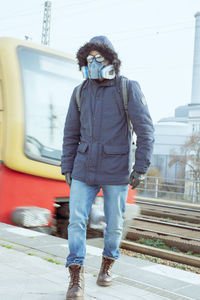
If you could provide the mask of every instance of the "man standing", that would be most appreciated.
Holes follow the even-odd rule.
[[[153,145],[153,127],[145,99],[137,82],[129,80],[127,86],[128,103],[126,110],[121,90],[121,82],[122,78],[119,73],[121,63],[110,41],[104,36],[96,36],[78,50],[77,57],[80,69],[83,73],[85,80],[81,86],[74,89],[71,99],[65,123],[63,143],[62,172],[66,177],[67,183],[71,186],[69,206],[70,212],[68,231],[69,254],[67,258],[66,266],[69,270],[71,278],[67,294],[67,299],[84,299],[84,287],[83,268],[86,251],[86,231],[88,218],[92,204],[101,187],[104,197],[104,209],[106,224],[104,239],[104,247],[102,255],[102,263],[96,284],[103,286],[108,286],[112,284],[111,269],[114,262],[119,256],[119,248],[123,225],[123,219],[129,183],[135,188],[142,180],[150,164]],[[132,131],[127,120],[130,119],[137,137],[135,163],[132,167]]]

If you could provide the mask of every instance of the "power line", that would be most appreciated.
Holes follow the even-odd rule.
[[[144,34],[140,35],[133,35],[126,37],[118,39],[113,39],[114,42],[124,41],[126,40],[135,39],[146,38],[153,36],[157,36],[157,37],[164,34],[173,33],[180,31],[193,30],[194,28],[193,26],[189,26],[187,27],[179,28],[166,31],[160,31],[149,33]],[[29,26],[30,26],[29,29],[32,28],[34,28],[33,22],[29,23],[28,23],[16,26],[6,27],[2,28],[0,26],[0,31],[4,31],[3,30],[7,31],[14,28],[17,29],[23,28]],[[88,35],[74,36],[67,36],[62,33],[60,34],[56,34],[56,37],[63,36],[63,37],[67,37],[72,40],[84,39],[88,38]],[[116,34],[110,31],[104,34],[108,35],[107,34],[111,35]],[[120,32],[118,33],[122,33],[124,32]],[[130,33],[132,33],[131,30]],[[134,29],[133,32],[134,34]]]
[[[0,27],[1,32],[2,31],[4,30],[6,31],[10,29],[14,29],[13,28],[15,29],[23,27],[23,28],[30,25],[35,26],[33,23],[33,21],[32,19],[30,23],[24,23],[19,25],[15,23],[14,25],[10,26],[7,27],[5,24],[5,27]],[[41,15],[40,15],[36,16],[36,17],[41,19]],[[34,15],[34,19],[36,14],[31,14],[29,14],[33,16]],[[42,11],[41,12],[42,14]]]
[[[117,42],[119,41],[128,40],[133,38],[134,39],[148,37],[153,36],[157,36],[168,33],[172,32],[183,31],[193,29],[195,28],[192,26],[187,26],[189,27],[185,27],[171,30],[165,31],[159,31],[138,35],[135,36],[133,35],[118,39],[113,39],[113,41]],[[88,35],[82,35],[80,36],[68,36],[69,39],[77,40],[80,39],[88,38]],[[115,34],[115,32],[110,31],[105,33],[106,36],[107,34],[111,36],[111,35]],[[59,35],[59,34],[56,35],[57,37],[62,35],[62,36],[66,37],[63,33]],[[131,30],[130,33],[134,33],[134,29],[133,32]],[[121,33],[119,30],[119,34],[123,33],[123,30]],[[128,32],[130,31],[126,31]]]
[[[63,9],[63,8],[67,8],[69,6],[63,6],[61,7],[56,7],[59,8],[57,9],[62,8],[62,12],[61,13],[54,11],[54,15],[58,17],[59,16],[63,15],[63,11],[65,15],[65,17],[67,16],[69,18],[73,17],[74,19],[74,16],[78,16],[83,13],[85,14],[85,7],[81,7],[83,8],[81,10],[77,10],[77,8],[74,15],[71,11],[67,14],[66,13]],[[82,1],[79,3],[77,3],[83,5],[81,4],[87,5],[89,3],[94,3],[99,1],[100,0],[90,0],[88,1]],[[112,6],[112,4],[110,5],[106,5],[106,8],[107,10],[109,6]],[[72,4],[74,5],[69,5],[72,7],[76,7],[76,5]],[[61,17],[58,21],[58,22],[62,21],[62,19]],[[96,8],[94,9],[98,9],[100,8]],[[118,1],[116,0],[114,0],[116,1]],[[100,3],[102,2],[98,2]],[[119,1],[121,0],[118,0]]]
[[[191,24],[195,23],[191,21],[188,21],[184,22],[174,23],[162,25],[147,26],[145,27],[131,29],[127,30],[123,30],[114,32],[112,32],[112,34],[127,33],[137,31],[149,30],[153,29],[157,29],[159,30],[163,28],[166,28],[179,25],[186,24]]]
[[[190,30],[194,30],[194,27],[192,26],[188,26],[190,27],[180,28],[175,30],[175,29],[162,32],[160,31],[161,32],[157,32],[141,35],[135,36],[131,36],[115,40],[115,42],[123,41],[133,39],[143,38],[153,36],[158,36],[163,34],[174,33],[180,31]]]
[[[129,30],[124,30],[120,31],[112,32],[112,34],[127,33],[135,31],[139,31],[149,29],[158,28],[156,27],[163,28],[170,26],[174,26],[182,24],[192,23],[194,22],[188,21],[186,22],[182,22],[169,24],[163,25],[156,25],[148,27],[136,28]],[[62,8],[75,7],[80,4],[84,5],[88,3],[94,3],[100,0],[90,0],[82,1],[76,0],[78,1],[74,2],[75,0],[73,2],[66,4],[68,5],[56,6],[54,8],[54,14],[58,9]],[[1,18],[2,19],[12,18],[16,18],[26,16],[34,15],[43,11],[42,9],[37,10],[36,8],[33,12],[33,10],[25,10],[17,11],[21,13],[20,14],[13,16],[9,16]],[[70,16],[73,16],[74,18],[74,14],[73,13],[72,15],[70,11]],[[77,15],[77,11],[75,14],[76,15]],[[80,38],[80,35],[79,37],[76,38]]]
[[[6,20],[12,18],[12,19],[15,18],[15,19],[18,18],[30,16],[37,15],[38,13],[38,17],[43,11],[43,9],[35,9],[34,11],[32,10],[18,10],[19,14],[15,14],[14,16],[10,15],[2,17],[1,20]],[[54,11],[58,8],[58,9],[61,8],[61,9],[65,7],[76,7],[77,4],[81,4],[85,5],[85,4],[97,1],[99,0],[90,0],[88,1],[82,1],[74,3],[75,2],[71,2],[71,4],[65,5],[60,7],[55,7]],[[5,30],[9,29],[16,28],[16,26],[11,26],[13,27],[5,28],[0,28],[0,30]],[[25,26],[27,25],[29,24],[25,24]],[[15,13],[14,11],[13,13]],[[41,8],[41,5],[40,6]]]
[[[11,14],[6,16],[5,15],[2,17],[0,17],[1,20],[7,19],[5,20],[12,18],[10,19],[17,18],[23,16],[34,14],[35,14],[42,11],[42,9],[36,8],[34,9],[32,9],[20,10],[16,12],[13,12],[14,15]]]
[[[2,20],[11,18],[15,18],[21,16],[23,16],[27,14],[29,14],[27,15],[34,14],[33,10],[35,13],[39,12],[43,12],[43,4],[39,4],[37,9],[35,6],[34,8],[20,9],[14,10],[7,15],[6,16],[4,15],[1,17],[0,18]],[[85,4],[87,2],[92,2],[97,1],[99,0],[86,1],[86,2],[78,0],[73,0],[72,2],[67,4],[68,5],[59,6],[55,6],[55,10],[57,7],[58,9],[61,8],[65,7],[76,6],[76,4]],[[75,1],[79,1],[80,2],[75,2]]]
[[[94,3],[100,0],[85,0],[87,1],[83,1],[75,2],[76,3],[72,2],[72,4],[70,4],[59,6],[54,7],[57,9],[61,9],[71,7],[76,7],[78,3],[79,6],[79,4],[84,5],[90,3]]]
[[[6,20],[12,18],[10,19],[17,18],[22,16],[26,16],[36,14],[42,12],[43,12],[43,5],[39,5],[39,7],[37,8],[30,8],[23,10],[15,10],[13,11],[8,15],[0,17],[1,20]],[[71,6],[76,6],[74,2],[73,0],[72,5],[66,5],[59,7],[60,6],[55,7],[55,9],[60,8]],[[83,1],[81,1],[76,4],[85,4],[85,2]],[[92,2],[91,0],[89,1],[85,1],[88,2]],[[94,1],[96,0],[92,0]],[[40,7],[42,8],[39,8]]]

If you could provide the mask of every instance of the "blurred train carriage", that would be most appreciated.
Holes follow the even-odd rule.
[[[0,38],[0,222],[32,228],[50,233],[53,225],[57,226],[57,231],[63,236],[66,229],[68,214],[68,205],[70,190],[60,172],[61,150],[64,124],[70,98],[73,88],[81,82],[81,75],[78,71],[74,57],[45,47],[9,38]],[[130,188],[127,202],[134,204],[134,192]],[[102,196],[101,192],[97,198]],[[57,218],[57,222],[52,221]]]

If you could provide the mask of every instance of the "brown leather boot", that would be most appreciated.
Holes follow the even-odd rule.
[[[97,280],[97,284],[101,286],[108,286],[112,285],[112,279],[111,270],[113,265],[115,261],[115,259],[103,256],[102,258],[102,262],[101,267]]]
[[[84,299],[84,267],[78,264],[71,264],[69,265],[70,281],[67,293],[66,300],[80,300]]]

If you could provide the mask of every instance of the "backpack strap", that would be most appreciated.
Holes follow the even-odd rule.
[[[120,94],[123,101],[123,103],[127,119],[128,127],[129,127],[132,132],[133,130],[133,129],[130,119],[128,115],[128,93],[129,83],[129,79],[123,76],[120,76]]]
[[[81,111],[81,92],[83,87],[87,80],[84,80],[81,84],[76,87],[76,95],[75,93],[77,107],[79,112]]]
[[[80,100],[81,96],[81,91],[83,84],[82,82],[81,84],[77,86],[76,91],[76,102],[79,113],[80,112],[81,106]]]

